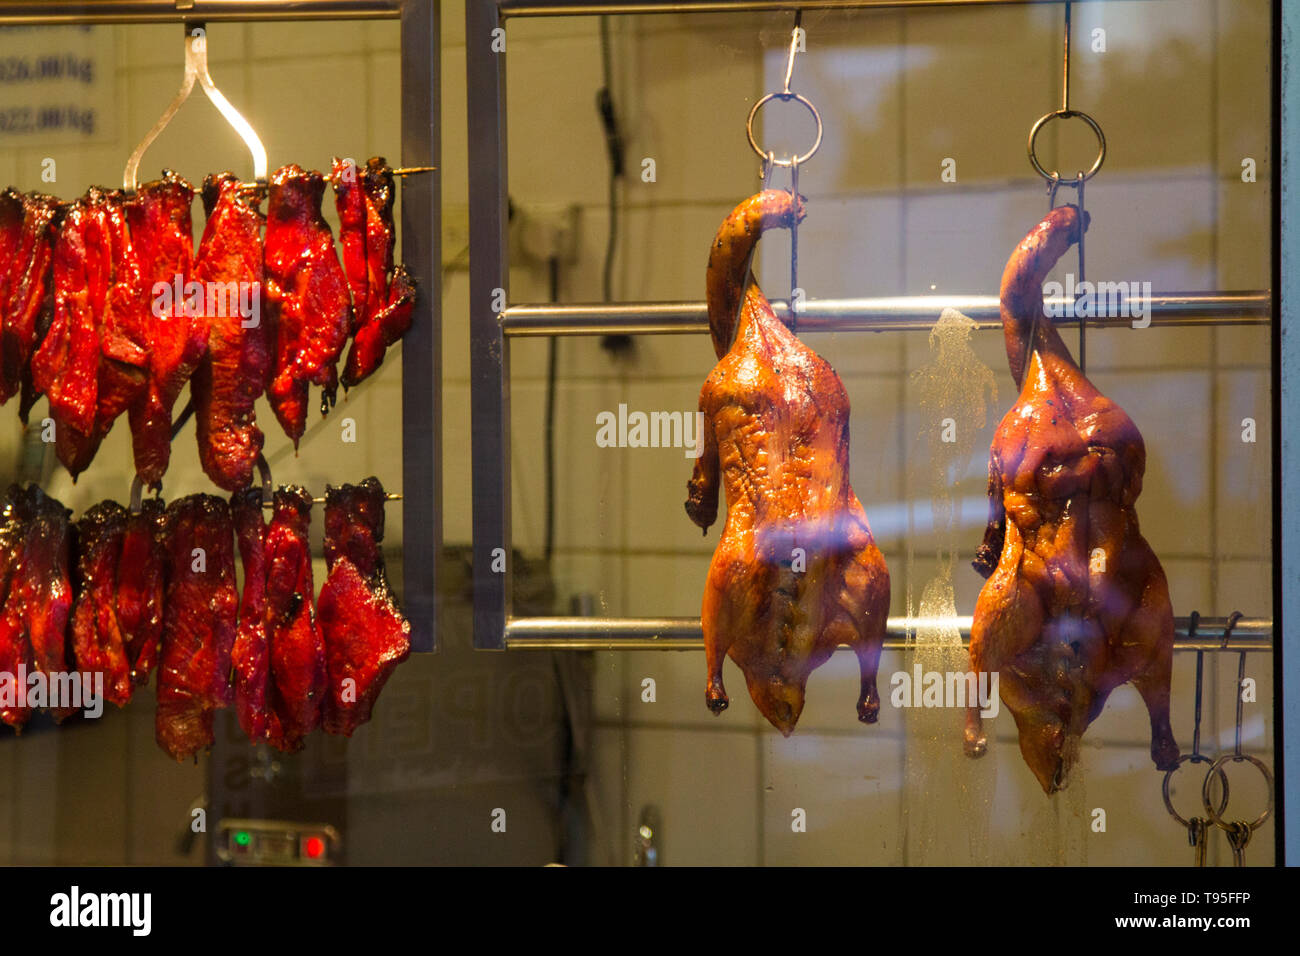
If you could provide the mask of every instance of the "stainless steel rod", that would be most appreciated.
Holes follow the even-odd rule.
[[[581,617],[527,617],[508,620],[504,645],[510,650],[698,650],[704,649],[699,618],[603,618]],[[1199,618],[1195,639],[1188,638],[1188,618],[1176,618],[1174,644],[1178,651],[1235,651],[1263,652],[1272,650],[1273,625],[1269,618],[1242,618],[1235,624],[1225,646],[1223,636],[1228,621],[1224,618]],[[972,617],[966,616],[932,621],[922,618],[890,617],[884,647],[891,649],[904,649],[913,645],[905,639],[908,628],[939,623],[957,626],[964,643],[969,640]]]
[[[20,2],[0,1],[0,25],[35,25],[121,23],[155,23],[200,20],[208,22],[229,21],[250,21],[399,18],[402,0],[291,0],[285,3],[274,0],[194,0],[188,5],[172,0],[44,0]]]
[[[985,6],[1032,3],[1061,3],[1065,0],[801,0],[797,3],[790,0],[646,0],[603,3],[584,0],[498,0],[501,17],[534,17],[680,13],[771,12],[802,10],[839,10],[963,6]]]
[[[500,324],[508,337],[623,334],[680,334],[708,332],[707,310],[704,302],[654,302],[638,303],[555,305],[529,304],[509,306],[500,316]],[[804,332],[829,331],[893,331],[931,329],[943,308],[954,308],[975,321],[981,329],[1001,328],[999,298],[991,295],[956,295],[807,300],[796,311],[797,328]],[[1151,296],[1149,314],[1152,325],[1179,326],[1268,325],[1271,317],[1271,296],[1265,291],[1234,291],[1218,293],[1170,293]],[[1119,318],[1088,318],[1089,328],[1130,328],[1134,319],[1126,316]],[[1064,296],[1045,299],[1048,306],[1063,311],[1066,304]],[[774,301],[773,308],[782,319],[789,314],[788,302]],[[1056,323],[1069,327],[1077,322],[1075,318],[1057,318]]]

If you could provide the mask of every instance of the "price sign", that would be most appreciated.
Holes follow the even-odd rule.
[[[105,141],[116,137],[116,68],[115,31],[110,26],[58,26],[50,27],[15,27],[0,29],[0,145],[11,147]]]

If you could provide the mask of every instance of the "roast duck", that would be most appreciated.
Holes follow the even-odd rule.
[[[803,211],[788,192],[768,190],[745,200],[725,219],[712,246],[707,274],[707,301],[712,339],[719,360],[702,387],[699,406],[705,420],[702,451],[688,485],[687,514],[705,532],[716,519],[720,480],[726,489],[727,514],[724,529],[710,566],[701,610],[708,669],[706,703],[716,715],[729,705],[722,677],[722,661],[728,654],[744,673],[751,697],[762,714],[787,737],[804,709],[806,680],[842,643],[853,647],[860,663],[861,691],[856,710],[861,721],[876,722],[879,708],[876,673],[885,635],[890,595],[889,575],[862,508],[849,483],[849,401],[837,373],[779,321],[749,271],[750,256],[762,231],[770,227],[789,228]]]
[[[360,170],[350,161],[334,160],[332,175],[344,262],[320,210],[327,176],[289,164],[273,173],[263,216],[258,190],[229,173],[207,176],[201,190],[206,220],[197,253],[192,243],[192,186],[170,170],[129,196],[120,190],[94,187],[70,204],[39,193],[0,192],[0,405],[17,394],[24,423],[38,397],[47,395],[56,455],[74,477],[86,469],[119,416],[128,413],[136,473],[146,485],[157,488],[169,463],[174,405],[189,382],[202,468],[218,487],[231,492],[249,487],[264,437],[255,420],[254,403],[263,393],[295,447],[305,430],[309,387],[322,387],[322,413],[333,404],[343,349],[352,338],[340,381],[348,389],[371,375],[412,324],[417,285],[402,265],[394,265],[394,172],[380,156]],[[160,284],[176,293],[156,297]]]
[[[1161,771],[1175,767],[1179,754],[1168,719],[1174,619],[1162,565],[1140,533],[1135,507],[1141,488],[1145,462],[1144,442],[1132,420],[1085,377],[1043,309],[1042,288],[1049,271],[1089,224],[1073,205],[1053,209],[1019,244],[1008,261],[1001,283],[1001,311],[1008,362],[1021,394],[998,427],[991,449],[989,472],[990,520],[973,567],[987,579],[976,604],[970,642],[971,670],[998,674],[1001,699],[1015,718],[1022,755],[1046,794],[1061,790],[1078,755],[1082,735],[1117,686],[1132,681],[1151,716],[1151,758]],[[967,753],[978,757],[987,748],[979,710],[969,709],[964,741]]]

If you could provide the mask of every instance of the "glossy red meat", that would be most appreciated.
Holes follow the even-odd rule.
[[[326,678],[325,645],[312,609],[313,588],[308,533],[311,499],[305,490],[295,485],[276,490],[272,519],[266,535],[265,555],[267,564],[266,617],[272,680],[270,695],[271,707],[279,726],[272,720],[270,743],[278,749],[289,753],[302,748],[305,735],[319,726]]]
[[[29,411],[39,395],[31,380],[31,357],[50,326],[52,307],[51,289],[54,236],[62,216],[62,207],[54,197],[32,192],[21,196],[8,190],[0,206],[3,210],[3,257],[0,261],[0,311],[3,315],[3,328],[0,332],[0,405],[21,389],[20,418],[26,423]],[[16,219],[18,223],[17,234],[11,232]]]
[[[370,718],[374,703],[392,671],[410,655],[410,627],[391,597],[380,549],[383,535],[384,491],[377,478],[371,477],[360,484],[326,489],[326,556],[329,572],[318,603],[318,614],[325,643],[328,678],[323,724],[327,733],[349,735]]]
[[[335,195],[335,205],[340,225],[338,237],[342,255],[342,264],[349,287],[353,306],[352,324],[348,334],[352,334],[364,317],[367,299],[368,273],[366,244],[367,203],[361,184],[361,173],[352,161],[335,157],[332,162],[330,178]]]
[[[19,513],[17,503],[21,490],[14,484],[8,489],[0,516],[0,694],[8,699],[0,703],[0,721],[20,731],[30,718],[32,709],[18,704],[17,676],[21,671],[30,672],[32,668],[31,652],[26,633],[24,608],[20,594],[15,587],[27,525],[25,517]]]
[[[78,671],[84,674],[102,674],[104,698],[120,707],[129,702],[133,689],[127,652],[117,613],[117,575],[122,559],[122,548],[128,514],[125,508],[111,501],[105,501],[90,509],[77,523],[77,592],[72,617],[72,647]]]
[[[152,670],[157,664],[161,648],[166,577],[166,552],[162,542],[164,507],[158,498],[142,501],[141,513],[127,515],[117,582],[116,605],[118,622],[126,649],[132,680],[136,683],[146,683]]]
[[[394,267],[395,227],[393,217],[395,190],[393,173],[383,157],[373,157],[351,181],[342,176],[341,161],[335,159],[334,186],[341,225],[340,230],[349,282],[352,288],[355,317],[354,340],[346,359],[341,381],[346,389],[354,386],[374,372],[382,362],[386,349],[397,342],[409,329],[412,322],[417,286],[403,266]]]
[[[327,486],[326,496],[324,552],[328,568],[332,568],[338,558],[346,556],[366,579],[387,586],[381,547],[384,531],[386,493],[377,477],[372,476],[357,484],[348,484],[338,488]]]
[[[198,447],[203,470],[220,488],[233,492],[250,486],[256,461],[265,438],[255,421],[255,399],[266,390],[272,369],[273,328],[260,306],[263,278],[262,215],[253,203],[240,195],[240,181],[231,173],[207,176],[202,187],[207,219],[195,269],[195,278],[202,283],[233,283],[252,290],[249,301],[257,306],[247,321],[238,309],[225,309],[227,314],[211,316],[208,351],[195,373],[192,388],[195,404]]]
[[[54,248],[54,312],[51,327],[32,358],[33,386],[48,395],[58,457],[75,477],[86,468],[118,415],[127,409],[147,387],[149,358],[145,330],[150,318],[139,262],[129,237],[121,192],[93,188],[67,212]]]
[[[186,180],[170,170],[164,170],[163,179],[144,184],[125,205],[132,241],[142,269],[142,278],[150,306],[143,339],[149,352],[148,385],[130,407],[130,416],[136,472],[148,486],[157,487],[169,463],[173,405],[207,349],[208,321],[202,309],[186,309],[184,295],[193,270],[192,203],[194,190]],[[172,291],[159,295],[153,291],[159,284]]]
[[[267,701],[270,677],[270,663],[266,621],[266,567],[265,546],[266,527],[262,515],[262,494],[260,489],[252,488],[233,494],[231,505],[243,570],[243,592],[241,597],[238,629],[232,655],[235,691],[235,706],[240,727],[252,742],[264,741],[270,736],[272,716]]]
[[[230,680],[232,647],[235,639],[239,597],[235,581],[233,528],[229,507],[223,499],[199,493],[173,502],[167,509],[166,526],[168,569],[161,664],[159,669],[156,738],[160,748],[181,762],[213,744],[214,711],[233,702],[233,690]]]
[[[70,512],[34,485],[24,489],[10,490],[14,513],[22,527],[22,539],[6,605],[6,612],[12,607],[31,651],[31,666],[49,675],[66,674],[70,669],[67,653],[68,629],[73,594],[70,578]],[[52,710],[57,721],[75,712],[71,708]]]
[[[332,405],[337,386],[337,362],[352,322],[348,283],[336,253],[331,230],[320,214],[325,180],[318,171],[307,172],[293,164],[278,169],[271,179],[265,240],[266,298],[276,336],[274,374],[267,394],[274,412],[296,447],[305,429],[310,383],[323,387],[322,413]]]

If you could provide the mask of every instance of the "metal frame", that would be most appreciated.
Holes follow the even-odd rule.
[[[702,646],[698,618],[620,618],[513,617],[511,607],[510,340],[518,336],[706,333],[707,313],[703,302],[569,305],[508,304],[506,55],[492,51],[492,34],[511,17],[640,13],[746,11],[916,6],[899,0],[782,3],[752,2],[591,3],[532,0],[485,0],[467,3],[466,18],[469,137],[470,270],[470,313],[474,574],[474,648],[484,650],[696,649]],[[985,328],[1001,327],[997,295],[806,301],[795,313],[799,331],[927,329],[943,306],[958,308]],[[1166,294],[1152,298],[1152,324],[1270,324],[1272,301],[1268,292],[1248,292]],[[1203,619],[1194,642],[1186,638],[1187,619],[1178,620],[1177,648],[1205,650],[1265,650],[1271,646],[1272,621],[1256,618],[1238,625],[1227,641],[1221,640],[1225,621],[1217,621],[1220,639],[1209,638],[1216,623]],[[901,646],[908,620],[891,618],[888,646]],[[1022,2],[1027,0],[928,0],[928,5]],[[787,303],[774,303],[779,315],[790,311]],[[957,620],[968,637],[968,618]],[[1109,324],[1090,319],[1093,328]]]
[[[403,262],[421,285],[412,325],[402,347],[403,557],[403,606],[412,627],[412,650],[426,652],[435,651],[438,613],[437,571],[441,548],[441,328],[440,173],[406,177],[401,186],[401,237]],[[400,19],[401,31],[401,166],[438,166],[440,159],[439,40],[440,4],[435,0],[159,0],[48,0],[39,2],[0,1],[0,25],[29,25],[245,21],[289,21],[335,19]]]

